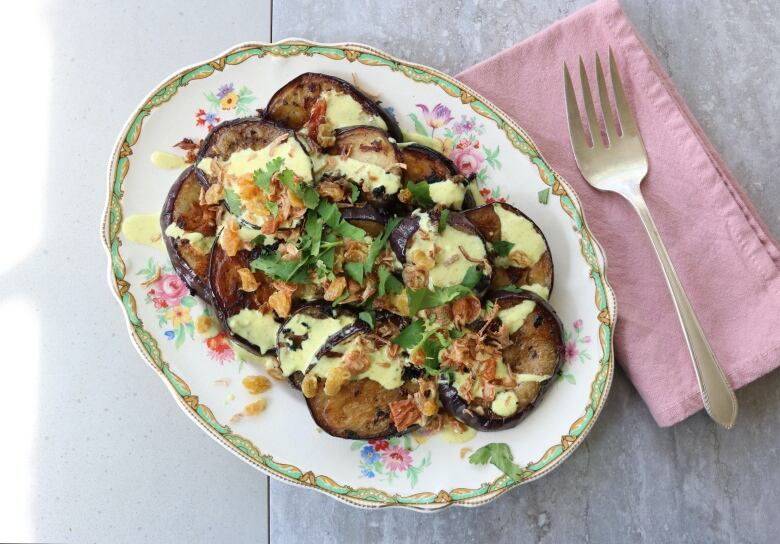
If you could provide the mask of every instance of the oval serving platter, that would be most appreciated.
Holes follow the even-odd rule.
[[[214,439],[253,466],[286,482],[316,489],[350,504],[363,507],[401,506],[432,511],[452,505],[481,505],[515,487],[546,474],[566,459],[584,440],[606,401],[614,369],[612,343],[617,303],[606,278],[604,253],[587,227],[581,205],[572,188],[551,169],[525,132],[501,111],[465,85],[433,69],[404,61],[361,44],[321,44],[294,39],[271,44],[247,43],[235,47],[209,61],[180,70],[155,88],[133,113],[119,137],[109,164],[107,204],[100,231],[109,256],[109,282],[121,305],[135,347],[167,385],[180,406]],[[265,374],[258,364],[240,362],[223,333],[201,335],[195,323],[211,310],[189,293],[173,272],[165,250],[132,242],[122,232],[123,219],[136,214],[159,214],[167,191],[180,172],[156,167],[149,158],[156,151],[184,153],[171,147],[183,138],[199,141],[219,122],[255,114],[280,86],[303,72],[321,72],[352,81],[366,93],[375,94],[404,131],[439,140],[446,153],[465,174],[476,174],[482,195],[489,201],[508,201],[523,210],[545,232],[555,264],[555,288],[551,300],[564,326],[567,357],[561,372],[538,407],[516,429],[480,434],[466,443],[449,443],[438,435],[408,435],[387,440],[357,441],[336,439],[320,431],[310,417],[302,397],[283,382],[275,382],[266,394],[267,409],[257,416],[233,417],[256,398],[248,394],[240,382],[244,376]],[[491,465],[470,465],[468,453],[492,441],[509,443],[516,463],[523,468],[520,481],[513,481]]]

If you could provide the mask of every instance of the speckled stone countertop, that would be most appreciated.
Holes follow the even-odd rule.
[[[723,432],[701,413],[670,429],[659,429],[619,368],[605,410],[584,444],[557,470],[478,509],[451,508],[432,516],[398,509],[379,511],[357,510],[318,493],[272,481],[227,452],[190,421],[174,403],[160,380],[144,365],[128,341],[122,316],[105,283],[106,262],[96,229],[103,209],[106,164],[118,131],[143,95],[173,70],[211,56],[240,41],[302,37],[323,41],[359,41],[453,74],[529,36],[584,5],[588,0],[491,1],[441,0],[284,0],[156,2],[83,2],[71,4],[32,0],[14,6],[14,24],[5,24],[0,43],[14,57],[7,62],[3,91],[6,126],[35,123],[39,156],[23,183],[4,182],[5,198],[24,203],[24,218],[39,217],[39,228],[25,231],[28,242],[0,255],[0,330],[4,353],[0,387],[0,408],[6,418],[6,437],[0,450],[0,541],[137,543],[142,542],[549,542],[777,542],[780,472],[777,467],[780,420],[780,373],[776,372],[739,391],[740,413],[736,429]],[[780,237],[780,2],[760,0],[622,0],[625,9],[776,236]],[[22,224],[5,220],[16,217],[6,208],[0,218],[8,233]],[[6,130],[3,149],[16,149],[15,133]]]
[[[606,408],[584,445],[553,473],[478,509],[451,508],[433,516],[398,510],[361,512],[316,493],[300,491],[271,480],[271,541],[276,542],[323,542],[330,541],[407,542],[761,542],[771,541],[778,525],[776,514],[780,472],[776,469],[780,402],[780,373],[776,372],[739,391],[740,413],[737,427],[730,432],[719,429],[702,413],[670,429],[659,429],[623,373],[618,370]],[[622,0],[626,12],[673,79],[684,98],[775,234],[780,237],[780,128],[778,123],[780,103],[780,3],[737,0],[674,1]],[[337,2],[318,0],[286,0],[274,4],[273,38],[304,37],[320,41],[358,41],[454,74],[538,31],[589,2],[558,0],[541,2],[429,0],[423,3],[404,1]]]

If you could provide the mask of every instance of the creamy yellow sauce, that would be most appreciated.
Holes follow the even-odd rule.
[[[453,425],[447,424],[440,431],[439,435],[444,442],[455,444],[465,443],[473,439],[476,435],[476,431],[468,426],[463,432],[458,432]]]
[[[299,348],[294,350],[284,345],[280,345],[278,355],[283,375],[288,376],[297,371],[305,372],[312,360],[317,350],[322,346],[329,336],[355,321],[355,317],[343,316],[336,318],[319,318],[299,313],[290,318],[284,327],[297,336],[309,335],[301,344]]]
[[[170,237],[188,240],[191,246],[204,255],[209,253],[214,243],[215,237],[211,236],[206,236],[201,233],[195,232],[188,232],[183,230],[175,223],[170,223],[165,231],[165,234]]]
[[[402,131],[402,135],[405,142],[414,142],[442,153],[444,149],[442,141],[428,136],[410,132]]]
[[[472,181],[467,185],[467,190],[471,195],[475,202],[476,206],[481,206],[487,204],[485,199],[480,192],[476,181]]]
[[[415,214],[420,217],[419,229],[412,238],[412,242],[407,249],[406,256],[407,262],[412,261],[416,250],[422,251],[429,255],[435,253],[435,264],[433,269],[429,271],[428,278],[429,288],[440,287],[446,287],[460,284],[469,268],[476,264],[466,259],[461,250],[462,247],[471,259],[485,260],[486,252],[484,244],[478,236],[465,233],[448,225],[442,233],[438,233],[438,225],[432,225],[428,213]],[[428,238],[424,240],[422,232]]]
[[[184,157],[173,153],[161,151],[154,151],[150,157],[150,161],[157,167],[165,169],[182,169],[189,166]]]
[[[436,203],[459,210],[461,209],[466,192],[466,188],[463,184],[454,182],[449,179],[429,184],[429,190],[431,199]]]
[[[395,194],[401,189],[401,176],[391,172],[386,172],[382,167],[357,160],[350,157],[330,156],[325,155],[315,158],[315,169],[318,173],[316,179],[320,179],[327,174],[339,174],[360,185],[366,184],[372,190],[383,186],[386,194]]]
[[[544,239],[536,230],[531,222],[527,219],[503,208],[503,206],[496,204],[494,210],[500,220],[501,226],[501,240],[513,244],[511,251],[521,251],[529,258],[530,266],[536,264],[547,249]],[[501,262],[502,266],[506,265],[513,266],[507,258],[505,262]]]
[[[259,150],[247,149],[241,149],[231,154],[227,161],[221,161],[217,159],[205,158],[198,162],[198,168],[211,175],[215,174],[215,160],[222,171],[221,180],[225,188],[233,191],[240,197],[238,186],[238,180],[244,176],[251,175],[258,169],[265,169],[268,162],[280,157],[283,161],[280,170],[290,169],[305,184],[311,185],[313,181],[312,161],[301,145],[296,139],[289,138],[282,143],[267,146]],[[257,226],[261,226],[267,220],[267,216],[253,211],[244,210],[241,218]]]
[[[491,404],[491,410],[497,415],[507,417],[513,414],[517,411],[518,403],[518,398],[514,391],[508,390],[510,391],[502,391],[497,393]]]
[[[405,359],[399,356],[392,358],[388,355],[388,346],[382,346],[380,349],[369,354],[371,365],[366,371],[353,377],[353,380],[368,378],[378,383],[385,389],[394,389],[400,387],[403,383],[402,377]],[[329,370],[334,367],[342,364],[342,357],[324,357],[319,360],[313,369],[315,375],[322,378],[326,378]],[[346,353],[354,344],[356,337],[352,340],[336,347],[335,351],[341,354]]]
[[[275,146],[272,151],[270,145],[258,150],[249,148],[236,151],[225,161],[221,165],[223,170],[228,174],[228,178],[232,176],[237,178],[248,174],[252,174],[258,169],[265,169],[267,163],[279,157],[283,158],[282,170],[287,169],[291,170],[306,183],[311,183],[313,178],[311,160],[298,141],[289,137],[283,142]],[[204,158],[198,164],[198,168],[207,173],[211,173],[212,158]]]
[[[387,130],[387,126],[385,122],[381,117],[367,113],[360,104],[351,95],[340,93],[334,90],[328,90],[320,96],[326,103],[325,119],[334,129],[338,128],[361,125],[369,125]]]
[[[156,249],[165,250],[160,225],[160,214],[133,214],[124,218],[122,224],[122,234],[130,241],[156,248]]]
[[[537,284],[533,284],[529,285],[522,285],[521,288],[522,289],[533,292],[545,300],[549,300],[549,289],[543,285]]]
[[[276,346],[276,335],[280,325],[275,321],[272,313],[264,314],[257,310],[243,308],[239,313],[232,316],[228,319],[228,325],[232,331],[258,347],[264,353]]]
[[[526,300],[518,304],[517,304],[507,309],[503,309],[498,312],[498,317],[504,325],[508,327],[510,334],[514,333],[522,327],[527,317],[534,311],[536,304],[534,301]]]

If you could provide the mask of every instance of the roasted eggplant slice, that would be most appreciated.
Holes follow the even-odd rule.
[[[301,190],[294,191],[283,184],[271,184],[270,179],[274,173],[289,170],[295,175],[289,183],[314,184],[312,162],[306,150],[292,131],[261,118],[243,118],[220,124],[211,132],[202,145],[197,158],[198,173],[205,187],[219,183],[222,189],[217,194],[224,194],[225,207],[245,225],[258,229],[269,222],[275,222],[275,228],[266,232],[273,232],[278,228],[290,228],[298,225],[305,210],[300,194]],[[264,186],[253,177],[258,170],[265,171],[268,175]],[[295,192],[295,198],[290,194]]]
[[[447,212],[446,227],[440,224],[442,216],[441,212],[434,210],[429,212],[416,211],[401,221],[390,236],[390,246],[401,263],[417,270],[405,271],[404,277],[407,287],[415,289],[425,287],[430,289],[434,288],[449,287],[462,284],[470,268],[475,267],[482,273],[482,278],[474,288],[478,292],[483,292],[489,284],[491,271],[487,265],[487,250],[483,239],[478,231],[463,214],[456,212]]]
[[[491,289],[498,289],[511,285],[530,288],[545,298],[552,292],[554,278],[552,257],[544,234],[533,221],[513,206],[505,203],[491,203],[463,213],[479,231],[483,237],[493,248],[491,257],[494,267]]]
[[[262,251],[272,251],[275,246],[262,246],[252,251],[242,250],[230,258],[218,242],[213,246],[209,268],[209,286],[212,293],[215,312],[223,327],[234,340],[253,353],[261,355],[273,352],[276,347],[276,335],[279,325],[268,303],[269,299],[276,291],[270,278],[260,271],[253,272],[252,275],[258,287],[252,292],[243,291],[242,287],[241,270],[251,271],[250,264]]]
[[[265,110],[265,117],[298,132],[308,123],[315,128],[312,137],[316,136],[316,126],[323,122],[329,123],[332,129],[358,125],[370,125],[385,129],[399,142],[402,138],[401,132],[394,119],[375,102],[348,82],[336,77],[318,73],[304,73],[287,83],[272,96]]]
[[[371,237],[379,237],[383,232],[386,221],[385,215],[381,213],[371,206],[365,203],[361,203],[357,205],[341,208],[340,209],[343,218],[351,224],[364,230]]]
[[[166,248],[175,271],[189,289],[209,303],[213,300],[208,286],[208,269],[211,250],[216,232],[216,219],[218,206],[200,205],[200,196],[202,187],[198,180],[194,167],[189,167],[179,177],[170,190],[161,213],[160,224]]]
[[[427,184],[427,194],[425,199],[419,199],[415,191],[411,191],[412,207],[418,207],[429,208],[434,206],[462,210],[466,202],[468,179],[460,174],[453,162],[437,151],[418,144],[412,144],[403,147],[401,151],[403,162],[406,166],[403,177],[404,186],[411,189],[413,184]]]
[[[514,427],[537,405],[545,391],[555,379],[563,363],[565,353],[562,326],[553,308],[542,298],[531,292],[518,293],[498,291],[488,298],[500,308],[497,319],[490,323],[488,332],[497,332],[502,325],[508,327],[510,334],[508,343],[501,351],[501,362],[492,367],[493,380],[487,380],[488,387],[480,378],[482,367],[475,370],[470,376],[465,373],[456,373],[453,384],[439,383],[439,397],[444,408],[455,417],[475,429],[482,431],[495,431]],[[475,378],[469,393],[469,378]],[[490,398],[486,398],[486,389]]]
[[[328,340],[334,334],[355,322],[356,318],[355,312],[344,306],[334,307],[327,303],[311,303],[298,308],[285,322],[279,329],[277,336],[277,354],[281,370],[284,376],[288,377],[293,385],[299,388],[304,373],[311,363],[316,354]]]
[[[388,353],[389,346],[386,341],[377,342],[370,328],[362,321],[357,321],[330,337],[326,343],[317,353],[301,385],[311,414],[318,426],[334,437],[354,439],[372,439],[402,434],[414,429],[414,422],[406,421],[400,431],[393,420],[400,417],[398,408],[411,401],[409,397],[417,390],[416,379],[408,369],[406,353],[401,351],[394,357]],[[350,379],[338,374],[350,364],[365,365],[366,360],[369,364],[368,369]],[[392,322],[397,330],[404,321],[396,317],[382,317],[377,319],[375,332]],[[369,358],[361,361],[361,355]],[[338,380],[340,387],[333,386]]]
[[[390,140],[386,131],[372,126],[359,126],[336,130],[334,144],[325,150],[330,155],[318,171],[318,179],[343,178],[355,183],[361,190],[361,200],[377,207],[385,207],[394,202],[401,187],[402,170],[401,155],[395,144]]]
[[[406,166],[404,173],[404,182],[413,181],[413,182],[426,181],[430,183],[448,179],[460,174],[454,163],[448,158],[442,154],[428,147],[418,144],[404,145],[401,151],[402,157],[402,161]]]

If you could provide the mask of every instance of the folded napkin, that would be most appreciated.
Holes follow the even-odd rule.
[[[642,189],[674,264],[714,350],[734,388],[739,388],[780,365],[780,249],[649,49],[645,46],[615,0],[594,3],[538,34],[461,73],[459,77],[515,119],[530,135],[550,165],[578,191],[590,227],[607,254],[607,276],[617,295],[619,314],[615,336],[615,356],[661,426],[674,425],[703,407],[685,341],[659,265],[638,217],[628,203],[615,194],[597,192],[586,183],[576,166],[568,138],[563,86],[563,61],[576,70],[579,55],[583,55],[593,85],[593,58],[597,51],[604,62],[608,46],[612,47],[649,156],[650,168]]]

